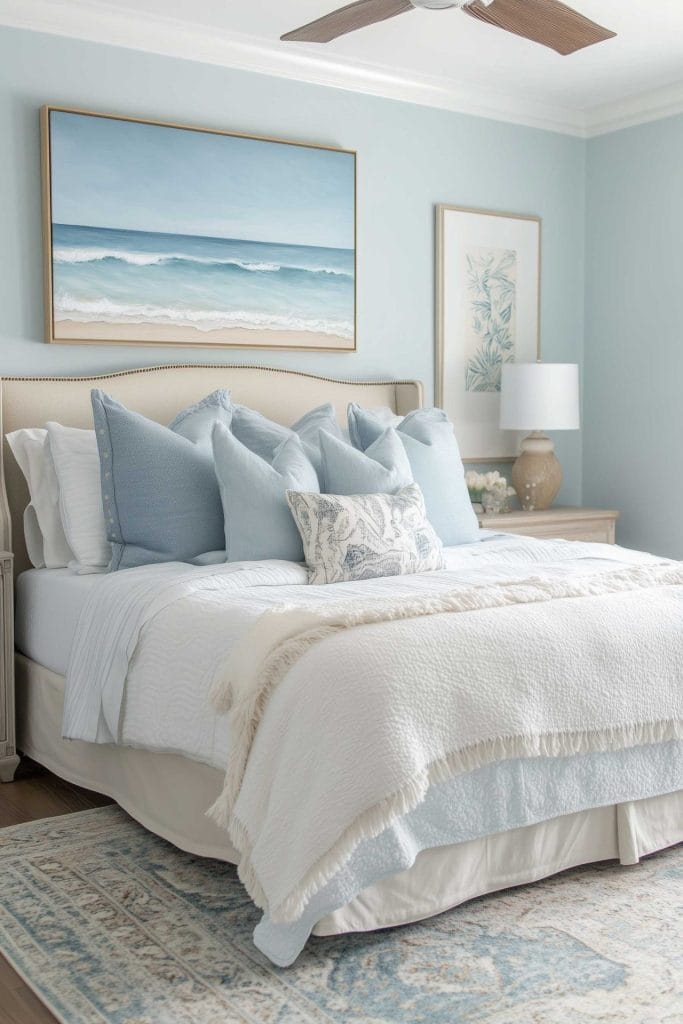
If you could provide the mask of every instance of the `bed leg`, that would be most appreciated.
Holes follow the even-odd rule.
[[[0,758],[0,782],[5,783],[13,782],[15,772],[20,762],[20,758],[15,754]]]

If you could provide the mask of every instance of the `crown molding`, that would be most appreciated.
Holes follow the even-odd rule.
[[[528,97],[511,95],[476,83],[462,83],[453,79],[411,74],[402,75],[387,66],[324,56],[318,51],[303,52],[247,35],[223,32],[165,16],[138,13],[135,17],[111,3],[89,3],[85,0],[0,0],[0,25],[95,42],[317,84],[585,138],[683,112],[683,84],[585,110],[545,103]]]
[[[626,98],[622,100],[594,107],[585,112],[585,134],[589,138],[677,115],[683,113],[683,81]]]

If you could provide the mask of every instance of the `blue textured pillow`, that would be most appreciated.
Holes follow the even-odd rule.
[[[195,443],[211,448],[211,437],[214,424],[220,421],[230,427],[234,410],[229,391],[225,389],[218,389],[193,405],[179,412],[167,428]]]
[[[319,436],[321,429],[343,441],[343,433],[337,422],[333,404],[327,403],[309,411],[289,428],[268,419],[258,412],[245,406],[237,405],[233,406],[233,415],[231,428],[234,436],[250,450],[268,461],[272,461],[275,449],[285,440],[294,435],[298,436],[302,443],[305,452],[319,475],[321,470],[321,458]]]
[[[179,415],[168,428],[127,409],[119,402],[99,389],[93,389],[91,396],[100,461],[102,490],[107,536],[112,546],[111,570],[167,561],[222,561],[225,557],[222,507],[213,465],[211,430],[216,422],[230,424],[231,410],[229,393],[221,389]]]
[[[320,431],[321,469],[320,482],[323,493],[343,495],[362,495],[376,493],[395,493],[413,482],[410,464],[401,440],[395,430],[390,428],[383,431],[377,439],[363,452],[324,431]]]
[[[463,465],[453,427],[444,410],[433,408],[416,410],[408,414],[395,429],[407,454],[414,480],[423,492],[428,518],[443,544],[449,546],[476,541],[480,537],[478,524],[465,483]],[[348,406],[349,434],[353,445],[364,452],[375,442],[385,428],[374,414],[353,403]]]
[[[216,475],[218,479],[223,507],[226,557],[228,561],[256,560],[270,558],[303,562],[302,542],[286,500],[287,489],[319,492],[317,475],[297,436],[291,433],[276,447],[270,460],[262,457],[249,449],[220,422],[213,429],[213,449]]]

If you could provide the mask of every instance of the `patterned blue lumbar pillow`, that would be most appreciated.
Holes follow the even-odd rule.
[[[442,545],[426,518],[423,498],[418,485],[411,484],[392,495],[382,493],[359,495],[321,494],[287,491],[287,499],[302,538],[310,584],[326,584],[443,569]]]
[[[423,493],[428,518],[444,545],[450,546],[476,541],[479,537],[479,529],[464,479],[464,469],[453,427],[444,410],[431,408],[412,411],[397,425],[396,430],[402,442],[409,461],[413,477]],[[371,412],[353,403],[348,406],[349,435],[352,444],[364,452],[375,442],[385,429],[380,420]]]
[[[409,461],[402,443],[396,431],[388,428],[363,452],[324,431],[320,431],[321,470],[320,479],[322,492],[343,495],[383,493],[394,493],[413,482],[413,478]]]
[[[335,410],[330,402],[309,411],[289,428],[268,419],[258,412],[245,406],[234,405],[231,429],[235,437],[251,451],[268,461],[272,461],[275,449],[293,435],[299,436],[306,454],[319,475],[321,470],[320,431],[325,431],[343,442],[343,433],[337,422]]]
[[[221,561],[225,560],[223,518],[220,494],[213,466],[211,432],[216,422],[230,425],[231,407],[229,392],[221,389],[177,416],[169,428],[130,410],[99,389],[93,389],[91,396],[100,462],[102,491],[107,536],[112,546],[111,571],[165,561]]]
[[[287,504],[286,491],[290,489],[317,492],[319,488],[316,471],[305,453],[299,437],[291,432],[274,450],[270,459],[262,457],[249,449],[220,422],[213,429],[213,444],[215,471],[219,483],[224,515],[226,557],[228,561],[256,560],[272,558],[299,562],[304,559],[301,539]]]

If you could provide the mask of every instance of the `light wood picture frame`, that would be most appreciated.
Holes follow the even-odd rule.
[[[79,109],[45,105],[41,110],[46,341],[63,344],[120,344],[351,351],[356,350],[356,154],[353,150]]]
[[[540,359],[541,232],[540,216],[506,213],[441,204],[436,207],[436,308],[435,403],[446,410],[455,425],[463,461],[473,463],[513,462],[518,450],[519,435],[498,428],[501,363],[512,360],[528,362]]]

